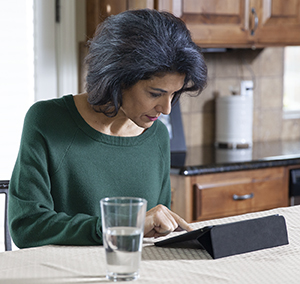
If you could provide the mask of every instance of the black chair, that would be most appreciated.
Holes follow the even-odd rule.
[[[5,247],[5,251],[11,251],[12,249],[11,241],[11,237],[9,232],[8,223],[7,210],[8,212],[8,192],[9,182],[8,180],[6,181],[0,181],[0,194],[3,193],[5,194],[5,206],[4,223],[5,229],[4,227],[5,236],[4,234]]]

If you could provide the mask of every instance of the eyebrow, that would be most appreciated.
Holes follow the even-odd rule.
[[[167,93],[167,91],[159,88],[156,88],[150,87],[151,89],[157,91],[165,93]]]

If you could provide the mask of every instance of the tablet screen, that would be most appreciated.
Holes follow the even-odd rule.
[[[212,228],[214,226],[208,226],[198,229],[194,230],[190,232],[184,233],[183,234],[159,241],[155,242],[155,245],[160,247],[165,246],[171,247],[192,248],[202,248],[201,244],[199,243],[197,239],[203,234]]]

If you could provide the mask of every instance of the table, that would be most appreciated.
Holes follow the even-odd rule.
[[[282,208],[201,222],[192,224],[194,228],[256,218],[276,214],[284,215],[286,221],[289,239],[288,245],[217,259],[212,259],[206,251],[194,249],[163,248],[154,246],[154,239],[144,239],[140,277],[135,283],[202,283],[216,284],[223,283],[237,284],[246,283],[299,283],[300,275],[300,206]],[[98,283],[109,282],[105,277],[105,258],[103,246],[86,247],[64,246],[47,246],[0,253],[0,283],[32,283]],[[171,233],[175,235],[180,233]]]

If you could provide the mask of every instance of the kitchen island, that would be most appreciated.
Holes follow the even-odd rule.
[[[300,141],[273,141],[264,143],[260,142],[254,143],[251,148],[237,149],[217,148],[213,146],[192,147],[188,149],[184,159],[181,152],[180,160],[174,160],[174,154],[172,155],[173,159],[173,165],[171,171],[172,203],[172,209],[190,222],[211,219],[264,210],[290,205],[289,184],[290,174],[290,170],[300,168]]]

